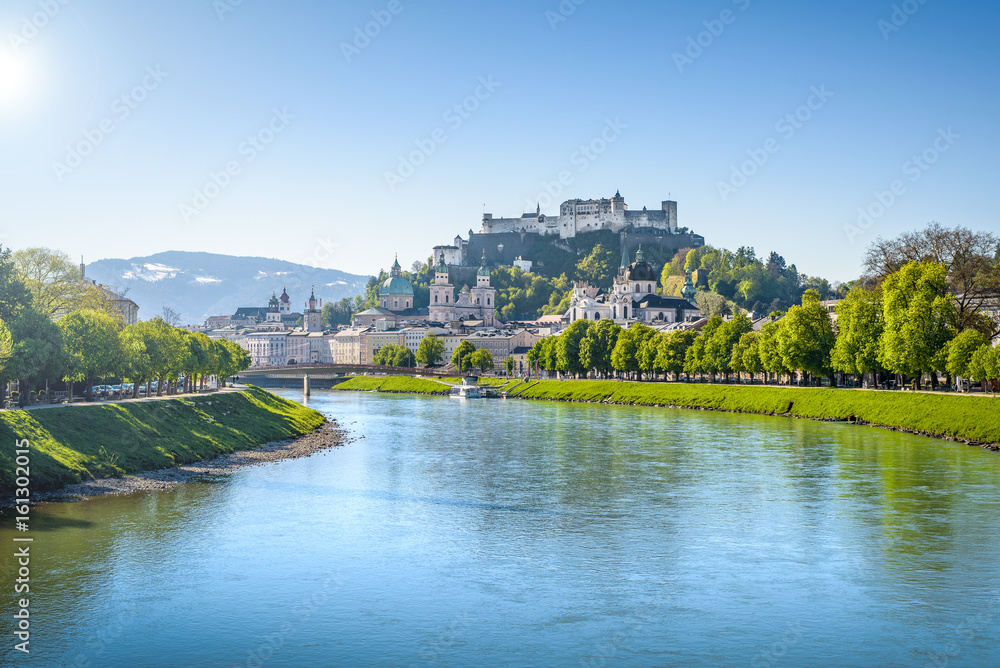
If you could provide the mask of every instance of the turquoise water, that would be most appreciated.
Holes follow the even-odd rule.
[[[5,556],[3,665],[30,666],[932,666],[1000,666],[1000,455],[975,448],[881,430],[794,420],[675,410],[320,392],[308,404],[338,419],[359,440],[323,455],[248,469],[221,479],[182,486],[173,492],[40,506],[34,510],[32,652],[29,659],[11,652],[12,560]],[[0,541],[11,546],[10,516],[4,516]]]

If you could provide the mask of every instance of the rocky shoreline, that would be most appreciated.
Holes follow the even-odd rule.
[[[224,475],[240,469],[291,459],[307,457],[328,449],[341,446],[351,442],[347,432],[331,420],[312,432],[296,438],[270,443],[252,450],[238,451],[211,459],[175,467],[114,478],[99,479],[71,485],[58,490],[37,494],[33,502],[80,500],[107,495],[120,495],[152,491],[170,491],[179,485],[201,477]]]

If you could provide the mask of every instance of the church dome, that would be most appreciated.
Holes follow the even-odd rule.
[[[399,276],[395,276],[388,279],[384,282],[380,291],[380,295],[386,295],[413,296],[414,292],[412,284],[405,277]]]
[[[284,304],[286,304],[290,303],[290,298],[287,292],[287,288],[283,288],[283,292],[281,296],[279,297],[279,301]]]
[[[652,266],[644,260],[644,256],[640,245],[640,247],[636,254],[636,261],[629,266],[626,271],[626,280],[631,281],[658,281],[658,277]]]

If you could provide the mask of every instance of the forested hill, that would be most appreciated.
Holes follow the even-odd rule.
[[[752,247],[743,247],[734,252],[709,246],[672,252],[656,247],[643,246],[643,256],[661,275],[662,293],[667,296],[681,296],[687,267],[696,272],[699,283],[696,300],[704,312],[711,315],[728,315],[741,309],[764,314],[786,310],[800,301],[805,290],[813,289],[824,299],[845,296],[850,285],[832,284],[825,279],[805,276],[774,251],[762,259]],[[542,260],[545,269],[528,275],[513,267],[492,267],[491,284],[497,288],[497,306],[502,320],[532,320],[541,315],[560,314],[568,310],[574,280],[610,290],[621,264],[620,236],[609,233],[593,233],[570,240],[572,252],[549,243],[543,255],[532,260]],[[416,307],[427,307],[429,303],[429,286],[433,278],[433,264],[429,259],[415,264],[404,274],[414,285]],[[377,305],[377,290],[387,275],[383,269],[380,280],[370,279],[365,292],[367,307]],[[634,261],[637,248],[629,247],[628,262]],[[464,283],[453,280],[458,290]],[[559,274],[551,274],[553,268],[558,268]]]

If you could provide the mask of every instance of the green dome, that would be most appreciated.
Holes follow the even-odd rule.
[[[388,278],[384,283],[380,291],[380,295],[395,295],[412,297],[414,294],[413,286],[406,278],[399,276]]]

